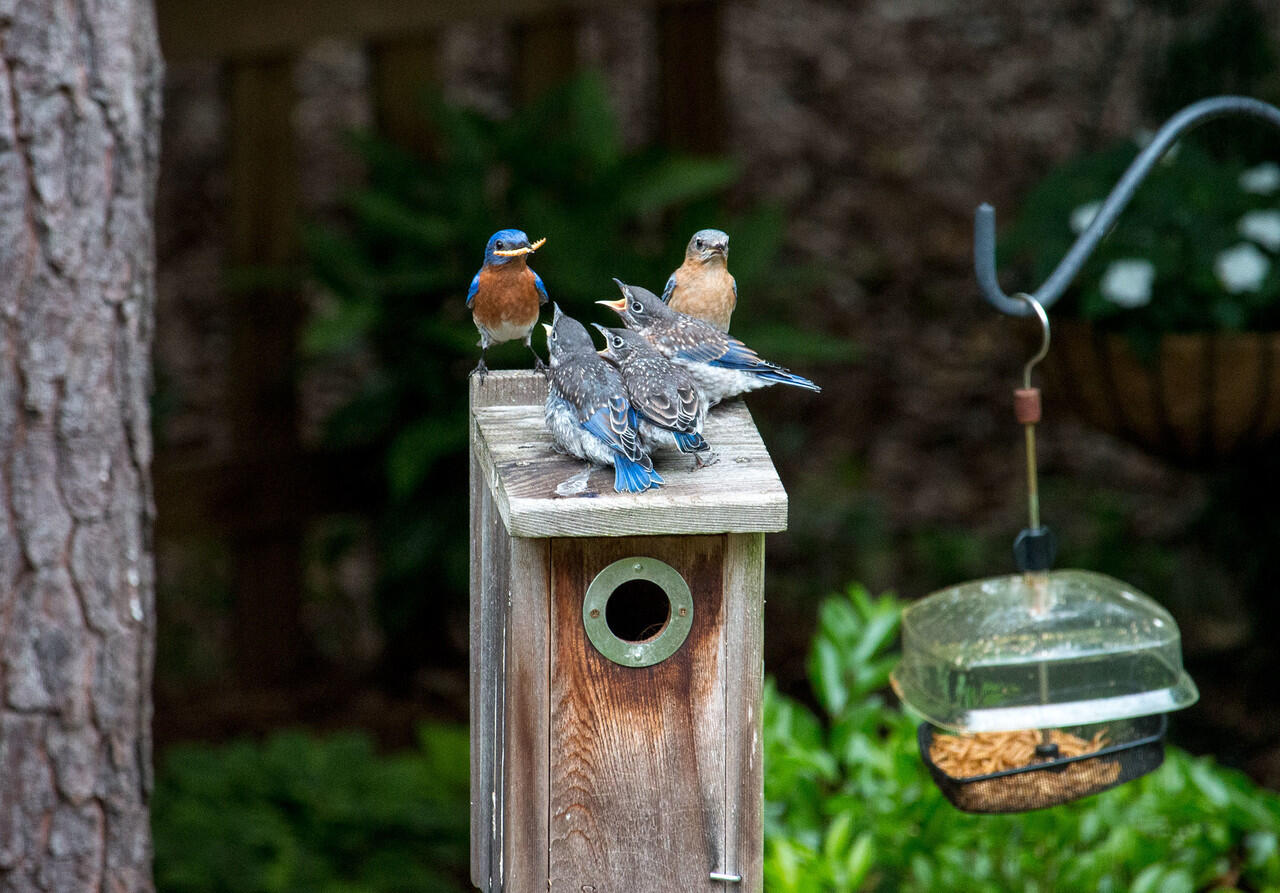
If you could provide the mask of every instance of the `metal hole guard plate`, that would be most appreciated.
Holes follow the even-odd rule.
[[[656,559],[645,557],[632,557],[613,562],[600,571],[588,586],[583,603],[583,623],[592,645],[605,657],[619,665],[638,668],[654,665],[673,655],[685,641],[691,629],[693,618],[692,594],[686,581],[673,567]],[[670,608],[668,622],[657,635],[642,641],[626,641],[615,635],[606,622],[606,608],[610,597],[619,586],[632,580],[646,580],[658,586],[667,596]]]

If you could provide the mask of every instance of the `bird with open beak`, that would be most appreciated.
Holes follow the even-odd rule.
[[[548,392],[544,407],[544,422],[560,450],[596,465],[613,465],[615,472],[614,488],[617,492],[636,493],[661,486],[664,480],[654,469],[650,457],[640,441],[638,430],[638,415],[626,396],[626,390],[618,370],[598,354],[590,335],[582,325],[553,305],[553,324],[543,326],[547,333],[549,359]]]
[[[606,347],[598,352],[617,366],[621,374],[628,398],[639,416],[638,428],[642,443],[650,450],[661,447],[672,447],[695,458],[698,467],[713,464],[716,460],[701,432],[707,411],[707,406],[692,376],[684,369],[670,362],[653,348],[639,333],[623,328],[608,328],[592,323],[604,335]]]
[[[710,323],[723,332],[729,331],[731,316],[736,306],[737,296],[736,281],[727,268],[729,236],[718,229],[704,229],[695,233],[688,243],[683,263],[669,277],[661,299],[678,311]]]
[[[637,332],[672,363],[688,370],[710,406],[737,395],[778,383],[818,392],[822,389],[812,382],[762,358],[741,341],[730,336],[709,323],[674,310],[651,292],[639,286],[632,286],[614,279],[623,294],[619,300],[596,302],[617,312],[628,328]]]
[[[541,307],[550,299],[541,277],[527,265],[529,256],[546,242],[543,238],[532,244],[525,232],[514,229],[503,229],[493,234],[486,245],[484,263],[471,282],[467,298],[467,307],[471,310],[473,321],[480,335],[481,358],[474,372],[483,377],[487,372],[485,353],[491,345],[521,339],[534,355],[536,368],[543,369],[544,365],[531,343],[531,335],[540,315]]]

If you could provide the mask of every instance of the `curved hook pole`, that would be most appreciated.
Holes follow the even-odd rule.
[[[1159,159],[1178,138],[1197,125],[1216,118],[1237,115],[1253,116],[1280,128],[1280,109],[1256,99],[1236,96],[1221,96],[1202,100],[1188,106],[1170,118],[1131,164],[1106,199],[1090,224],[1080,235],[1051,275],[1032,296],[1045,308],[1052,305],[1075,277],[1086,260],[1129,202],[1139,185]],[[1010,315],[1025,316],[1032,312],[1029,305],[1004,294],[999,285],[996,270],[996,235],[995,210],[989,203],[982,203],[975,211],[974,263],[978,283],[986,299],[999,310]]]
[[[1030,390],[1032,386],[1031,376],[1033,368],[1046,357],[1050,348],[1051,333],[1049,320],[1043,305],[1033,297],[1025,293],[1019,293],[1013,297],[1027,305],[1036,314],[1042,329],[1042,342],[1039,351],[1024,364],[1024,388]]]

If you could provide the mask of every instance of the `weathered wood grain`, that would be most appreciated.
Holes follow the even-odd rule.
[[[747,893],[763,892],[763,774],[762,745],[763,652],[764,534],[729,534],[725,555],[725,716],[724,735],[726,778],[726,835],[724,871],[742,876],[742,882],[734,888]]]
[[[725,789],[724,735],[724,536],[605,539],[557,538],[551,544],[552,625],[551,670],[551,794],[550,893],[580,893],[585,889],[605,893],[659,893],[712,889],[708,877],[723,861]],[[631,555],[646,555],[665,561],[682,574],[694,595],[694,619],[688,639],[671,658],[647,668],[627,668],[607,660],[589,642],[581,621],[582,597],[591,579],[608,564]]]
[[[503,877],[506,891],[546,891],[549,866],[550,701],[551,669],[550,540],[510,538],[510,575],[505,674],[505,712]]]
[[[484,385],[503,395],[475,410],[472,421],[480,465],[506,524],[513,535],[531,537],[770,532],[786,529],[787,496],[745,405],[740,400],[713,409],[703,432],[721,459],[710,468],[696,469],[692,458],[671,452],[658,452],[654,463],[667,482],[663,488],[639,494],[614,493],[612,468],[599,468],[591,474],[585,494],[561,499],[554,492],[556,485],[582,469],[580,460],[557,453],[543,422],[542,399],[527,399],[545,391],[545,384],[536,373],[511,373],[499,382],[491,375]]]

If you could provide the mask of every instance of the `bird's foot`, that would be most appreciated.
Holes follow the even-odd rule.
[[[720,458],[718,454],[710,450],[694,453],[695,463],[695,470],[711,466],[717,463]]]
[[[487,366],[482,358],[475,368],[473,369],[471,374],[478,377],[480,384],[483,384],[485,378],[488,373]]]
[[[535,354],[535,370],[544,374],[546,374],[548,368],[541,358]]]

